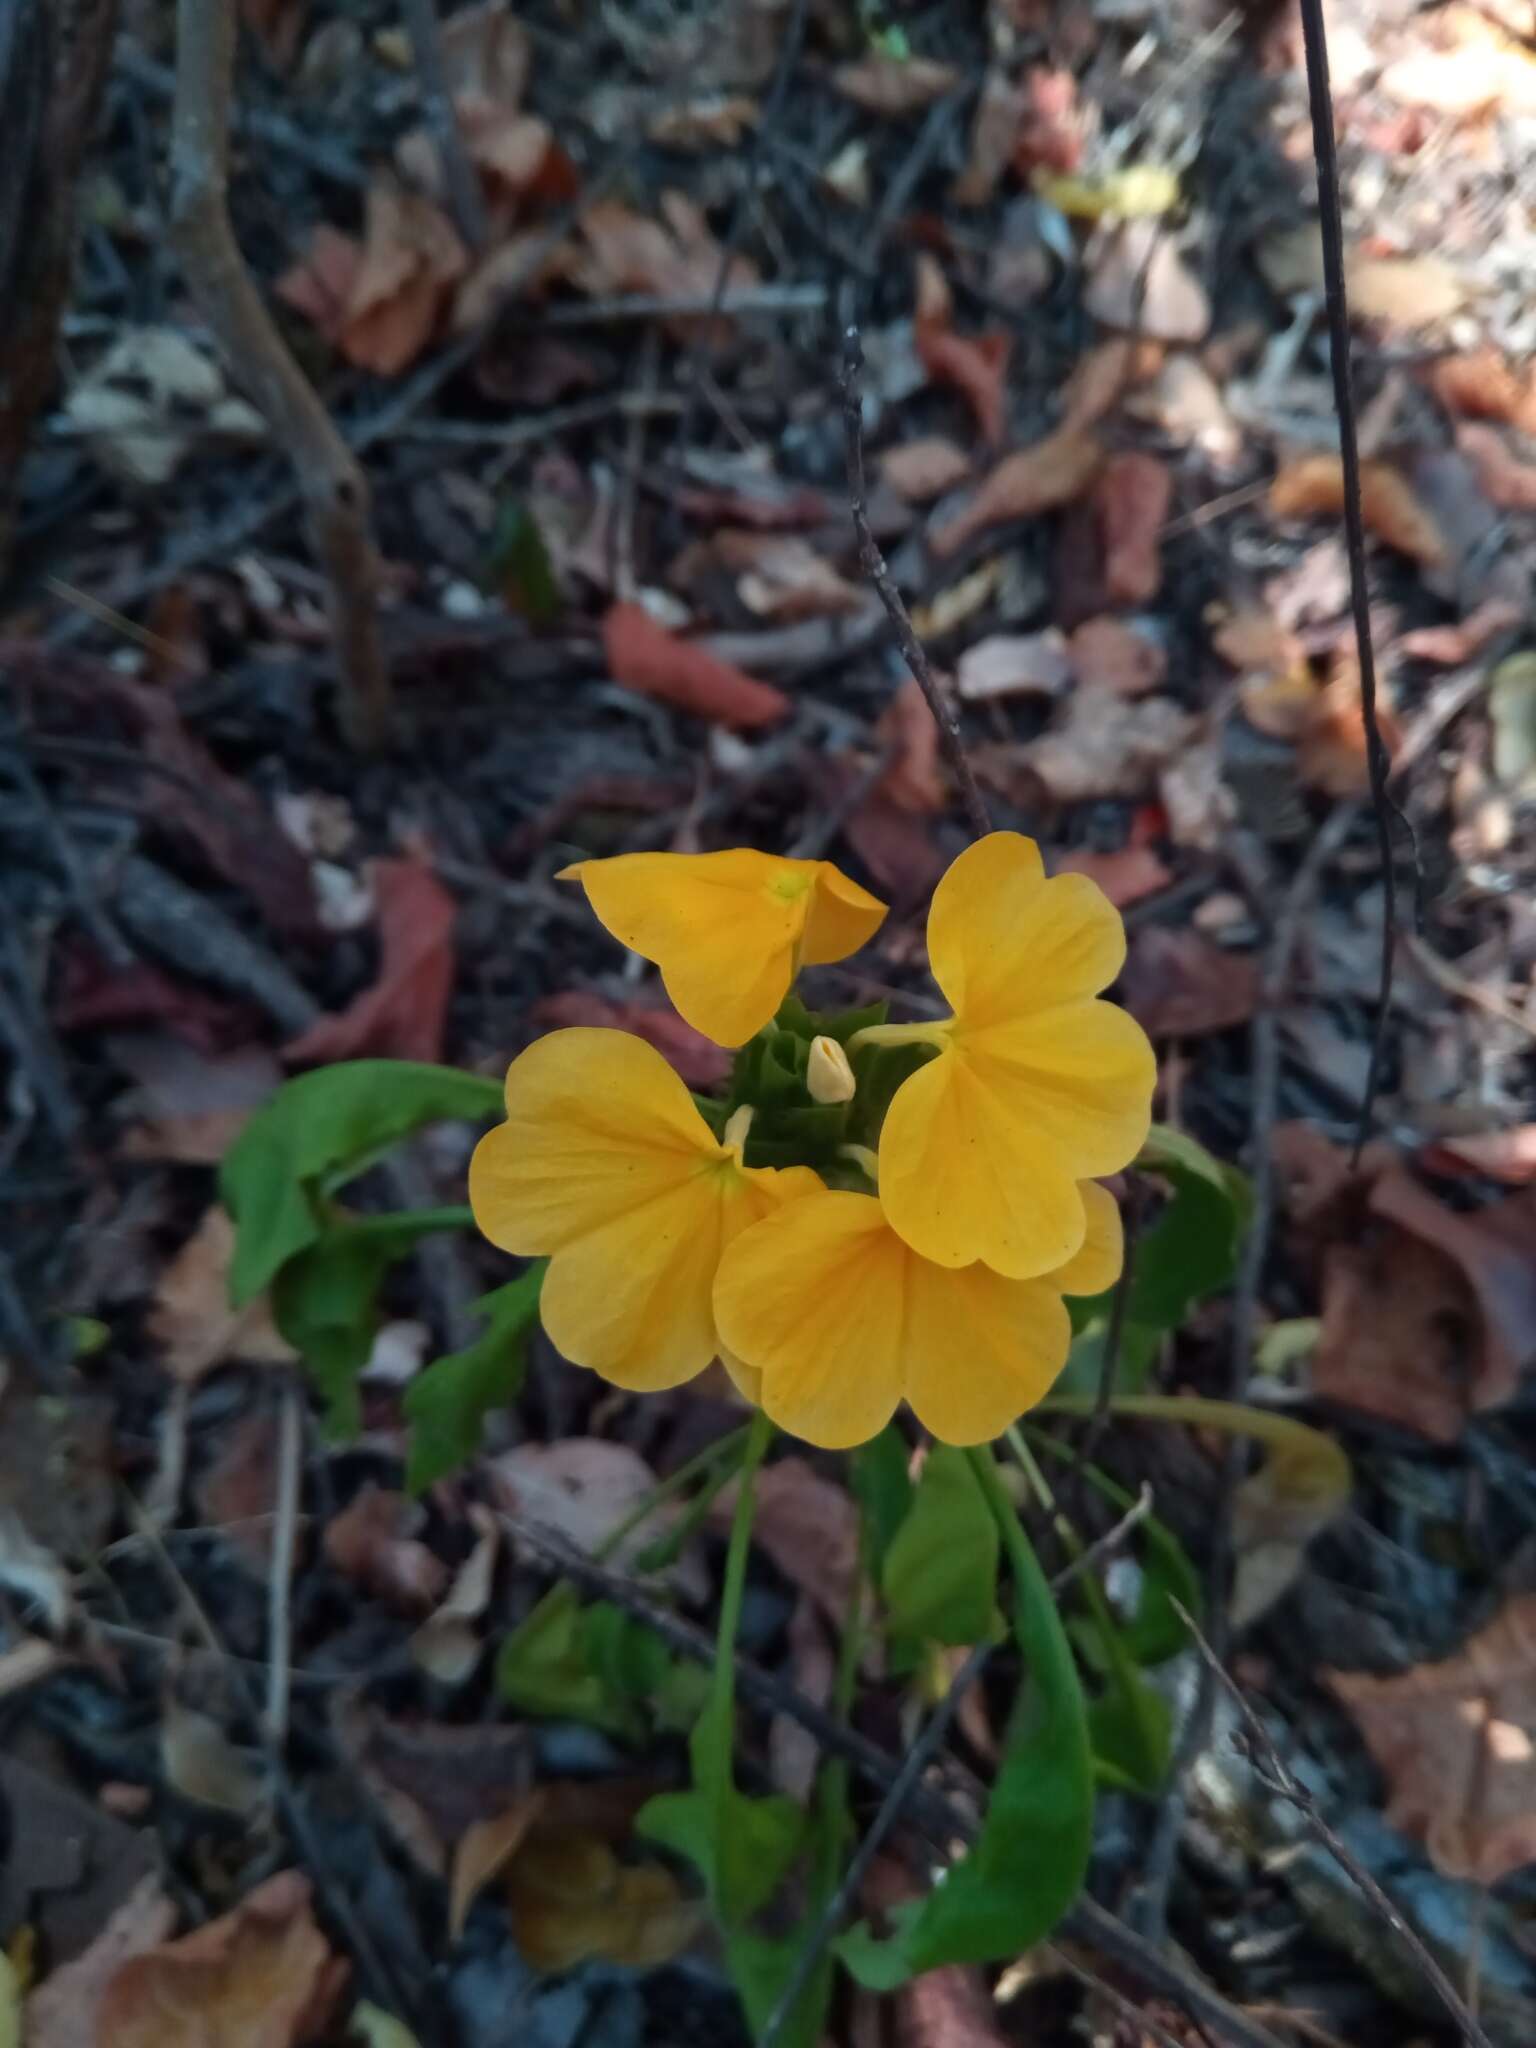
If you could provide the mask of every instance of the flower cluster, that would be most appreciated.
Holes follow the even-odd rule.
[[[508,1252],[551,1257],[541,1300],[545,1327],[564,1356],[629,1390],[677,1386],[720,1357],[743,1393],[785,1429],[826,1448],[849,1447],[877,1433],[904,1398],[935,1437],[957,1445],[988,1441],[1046,1393],[1065,1360],[1071,1330],[1063,1296],[1097,1294],[1117,1279],[1123,1256],[1119,1210],[1099,1181],[1133,1159],[1148,1131],[1155,1061],[1140,1026],[1101,996],[1125,958],[1122,921],[1095,884],[1078,875],[1047,878],[1033,840],[998,831],[963,852],[937,886],[928,921],[929,966],[949,1013],[926,1023],[888,1024],[882,1009],[814,1018],[791,991],[799,967],[845,959],[876,932],[886,908],[828,862],[782,859],[743,849],[700,855],[636,854],[570,867],[608,931],[657,965],[677,1011],[707,1037],[738,1050],[727,1096],[700,1101],[653,1048],[617,1030],[565,1029],[538,1040],[510,1066],[504,1122],[481,1140],[471,1168],[470,1196],[481,1230]]]

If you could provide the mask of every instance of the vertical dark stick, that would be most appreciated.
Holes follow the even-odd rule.
[[[1396,916],[1396,889],[1390,826],[1389,763],[1379,729],[1375,664],[1369,610],[1360,470],[1352,380],[1337,156],[1322,0],[1300,0],[1315,160],[1317,171],[1331,370],[1339,429],[1344,492],[1344,524],[1371,793],[1383,871],[1384,903],[1377,1018],[1353,1151],[1357,1163],[1369,1129],[1377,1089],[1392,990]]]

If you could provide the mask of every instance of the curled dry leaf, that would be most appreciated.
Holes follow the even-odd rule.
[[[467,268],[468,256],[447,216],[427,198],[406,191],[392,179],[378,179],[368,188],[362,244],[326,227],[317,230],[304,259],[277,282],[277,294],[312,321],[349,362],[383,377],[395,376],[414,361],[434,335],[454,286]]]
[[[963,337],[954,332],[952,297],[936,259],[922,251],[917,258],[917,300],[914,322],[914,341],[918,356],[932,381],[949,384],[961,393],[971,408],[984,441],[993,446],[1002,440],[1006,413],[1005,378],[1011,347],[1010,337],[999,329],[974,337]]]
[[[522,1954],[535,1968],[550,1972],[570,1969],[586,1959],[602,1959],[632,1970],[654,1969],[674,1958],[695,1938],[705,1918],[702,1902],[684,1898],[672,1873],[656,1863],[621,1863],[611,1847],[590,1833],[550,1830],[534,1835],[513,1860],[507,1892],[513,1935]]]
[[[1470,352],[1440,357],[1429,369],[1430,386],[1451,413],[1461,417],[1492,420],[1536,433],[1536,366],[1525,365],[1518,373],[1503,353],[1490,344]]]
[[[176,1925],[177,1909],[165,1894],[158,1873],[147,1874],[104,1923],[87,1948],[52,1971],[26,1999],[24,2039],[34,2048],[101,2048],[108,2038],[101,2028],[100,2012],[104,1991],[131,1958],[158,1950]]]
[[[490,1600],[500,1546],[500,1526],[488,1509],[472,1503],[467,1513],[477,1533],[474,1549],[458,1570],[444,1600],[410,1639],[409,1649],[414,1664],[440,1683],[454,1685],[463,1683],[477,1666],[484,1643],[477,1625]]]
[[[420,1507],[404,1495],[383,1489],[369,1480],[348,1506],[325,1529],[322,1546],[326,1559],[341,1574],[401,1613],[420,1616],[430,1611],[443,1596],[449,1580],[449,1567],[412,1533],[423,1519]]]
[[[426,862],[418,858],[390,858],[372,862],[369,870],[378,910],[381,958],[378,979],[343,1011],[323,1018],[283,1049],[289,1063],[319,1065],[369,1054],[427,1062],[440,1061],[455,966],[453,935],[458,905]]]
[[[1385,462],[1367,461],[1361,465],[1362,513],[1366,527],[1387,544],[1430,568],[1443,566],[1448,558],[1447,546],[1431,513],[1419,500],[1405,476]],[[1341,458],[1335,453],[1313,453],[1283,465],[1270,485],[1270,510],[1279,520],[1343,516],[1344,490]]]
[[[639,293],[712,304],[724,265],[723,301],[728,309],[731,290],[750,288],[759,281],[756,266],[740,254],[727,258],[701,209],[682,192],[670,188],[660,196],[661,221],[646,217],[616,199],[597,202],[583,211],[579,225],[583,249],[572,275],[577,287],[594,296]],[[729,319],[703,320],[696,315],[668,319],[667,328],[675,335],[711,346],[722,345],[732,333]]]
[[[173,1698],[166,1703],[159,1731],[160,1760],[167,1784],[183,1798],[243,1819],[253,1819],[265,1802],[267,1794],[266,1762],[258,1753],[235,1746],[217,1721]]]
[[[277,1331],[265,1292],[238,1310],[231,1308],[228,1277],[235,1244],[235,1227],[226,1210],[215,1203],[162,1272],[146,1326],[165,1370],[182,1383],[194,1383],[227,1358],[279,1365],[293,1362],[297,1355]]]
[[[968,702],[1019,695],[1059,696],[1071,684],[1074,670],[1066,639],[1058,627],[1027,635],[993,635],[968,647],[959,658],[956,675],[958,694]]]
[[[575,989],[544,998],[532,1010],[532,1022],[542,1031],[581,1025],[628,1031],[659,1050],[692,1089],[708,1091],[720,1085],[730,1070],[731,1055],[695,1030],[668,1007],[638,999],[620,1002],[606,998],[589,989]]]
[[[321,2035],[332,2018],[348,1974],[347,1962],[334,1956],[312,1915],[310,1882],[299,1873],[286,1870],[259,1886],[231,1913],[181,1938],[125,1960],[108,1982],[98,2010],[99,2039],[118,2048],[204,2048],[212,2039],[238,2043],[240,2048],[301,2048]]]
[[[1313,788],[1338,799],[1367,794],[1371,785],[1359,666],[1352,652],[1341,652],[1334,662],[1331,679],[1315,694],[1299,730],[1297,764],[1303,780]],[[1401,733],[1383,677],[1377,680],[1377,727],[1389,759],[1401,746]]]
[[[737,593],[748,610],[775,623],[790,624],[810,618],[845,616],[862,608],[863,593],[848,581],[802,536],[739,530],[716,535],[712,550],[725,567],[739,574]]]
[[[1389,1783],[1385,1821],[1423,1844],[1436,1868],[1449,1877],[1490,1886],[1536,1859],[1536,1596],[1522,1595],[1511,1600],[1453,1656],[1385,1678],[1336,1670],[1323,1674],[1330,1688],[1348,1710]]]
[[[640,1454],[624,1444],[591,1437],[569,1439],[545,1445],[523,1443],[489,1461],[486,1475],[496,1504],[517,1517],[552,1528],[583,1552],[591,1553],[656,1488],[656,1475]],[[663,1506],[619,1545],[613,1561],[622,1568],[677,1521],[676,1506]],[[694,1596],[702,1596],[702,1568],[693,1553],[687,1550],[671,1569],[672,1580]]]
[[[641,605],[621,602],[611,607],[602,621],[603,644],[609,668],[616,682],[712,722],[744,730],[776,723],[792,708],[788,696],[658,625]]]
[[[1158,457],[1138,450],[1112,454],[1095,480],[1093,500],[1103,538],[1105,591],[1111,602],[1133,606],[1145,604],[1157,594],[1162,582],[1161,542],[1171,502],[1173,481],[1170,467]]]
[[[870,113],[896,118],[922,111],[961,84],[961,74],[951,65],[920,57],[897,57],[873,48],[860,59],[837,66],[831,75],[834,88],[843,96]]]
[[[1211,309],[1207,293],[1180,254],[1170,234],[1153,218],[1140,218],[1105,228],[1096,238],[1087,259],[1091,271],[1083,298],[1087,312],[1103,325],[1159,342],[1193,344],[1203,341],[1211,325]]]
[[[847,1625],[858,1581],[859,1517],[854,1501],[842,1487],[821,1475],[807,1459],[792,1454],[759,1471],[753,1539],[782,1574],[812,1600],[837,1630]],[[734,1485],[722,1490],[711,1511],[711,1519],[721,1528],[728,1528],[737,1490]]]
[[[940,556],[952,555],[977,533],[1006,522],[1031,518],[1073,502],[1090,485],[1103,460],[1102,446],[1092,434],[1077,427],[1064,427],[1036,443],[1005,458],[983,480],[968,505],[952,519],[935,529],[930,537],[933,550]]]
[[[917,680],[908,675],[878,720],[874,736],[877,742],[894,747],[894,758],[879,785],[879,794],[898,809],[922,815],[941,814],[948,802],[947,784],[940,765],[938,727]]]
[[[1164,354],[1158,342],[1116,335],[1098,343],[1081,356],[1061,390],[1062,427],[1090,427],[1110,413],[1127,390],[1157,374]]]
[[[486,1886],[502,1873],[526,1840],[544,1805],[544,1793],[537,1787],[516,1800],[500,1814],[472,1824],[459,1841],[454,1851],[450,1881],[449,1940],[459,1941],[473,1903]]]
[[[1073,631],[1068,646],[1070,664],[1081,688],[1127,699],[1145,696],[1160,686],[1167,674],[1167,654],[1151,633],[1119,619],[1104,617],[1087,620]]]
[[[1193,1037],[1229,1029],[1250,1022],[1259,1002],[1260,970],[1254,955],[1224,950],[1193,929],[1153,925],[1134,934],[1122,979],[1122,1000],[1152,1037]]]
[[[941,435],[919,438],[887,451],[880,457],[879,468],[882,479],[904,500],[914,503],[926,503],[959,485],[970,475],[971,457],[957,444]]]
[[[1456,445],[1472,464],[1482,490],[1491,503],[1505,511],[1536,511],[1536,464],[1523,461],[1514,454],[1496,427],[1483,422],[1465,421],[1456,428]]]

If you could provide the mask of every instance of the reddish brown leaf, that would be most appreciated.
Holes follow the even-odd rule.
[[[57,986],[52,1006],[53,1021],[64,1032],[160,1023],[180,1041],[210,1055],[249,1043],[259,1021],[251,1008],[218,996],[194,984],[181,982],[148,962],[133,961],[123,966],[111,966],[84,941],[64,943],[59,952]]]
[[[921,814],[938,814],[947,807],[948,793],[939,758],[939,734],[936,722],[916,678],[908,676],[877,722],[874,736],[877,742],[893,745],[897,752],[879,787],[879,793],[899,809]]]
[[[1103,540],[1106,596],[1114,603],[1136,606],[1149,602],[1159,591],[1162,579],[1161,543],[1172,495],[1172,474],[1166,462],[1148,453],[1129,451],[1110,456],[1094,483],[1094,500]]]
[[[1369,790],[1369,769],[1359,669],[1352,654],[1341,654],[1335,663],[1333,677],[1316,695],[1301,721],[1297,760],[1302,779],[1311,787],[1338,798],[1363,796]],[[1386,752],[1393,757],[1401,744],[1401,732],[1384,684],[1378,678],[1377,723]]]
[[[102,2048],[107,2038],[100,2026],[101,2001],[108,1986],[131,1958],[158,1950],[176,1924],[177,1909],[165,1895],[158,1874],[147,1875],[111,1915],[87,1948],[52,1972],[25,2002],[25,2040],[34,2048]]]
[[[308,18],[308,0],[240,0],[240,17],[260,42],[267,62],[274,71],[284,73],[291,67],[301,45]]]
[[[984,440],[993,447],[1002,440],[1006,415],[1006,371],[1012,339],[1000,329],[975,337],[963,337],[953,332],[950,290],[934,258],[921,252],[917,260],[917,303],[914,326],[915,350],[931,380],[956,388],[970,405]]]
[[[1121,850],[1102,853],[1085,850],[1065,851],[1054,856],[1051,863],[1053,873],[1084,873],[1091,878],[1117,908],[1124,908],[1167,887],[1173,879],[1172,873],[1151,847],[1129,846]]]
[[[940,436],[922,437],[886,451],[880,458],[880,472],[883,479],[901,498],[913,503],[926,503],[958,485],[971,473],[970,457],[956,443]]]
[[[454,286],[467,267],[467,254],[446,214],[431,201],[398,185],[391,177],[372,182],[366,200],[364,236],[360,246],[325,226],[316,231],[305,257],[278,282],[279,295],[306,315],[349,361],[382,376],[394,376],[410,364],[432,338]]]
[[[1194,930],[1149,925],[1133,937],[1122,982],[1122,1000],[1153,1038],[1205,1035],[1246,1023],[1252,1018],[1259,1001],[1259,964],[1252,955],[1223,950]]]
[[[753,1526],[754,1540],[782,1574],[804,1593],[839,1631],[848,1624],[858,1583],[858,1510],[847,1490],[819,1472],[808,1460],[793,1453],[760,1470]],[[718,1527],[728,1528],[736,1491],[734,1485],[722,1491],[710,1512]]]
[[[1491,503],[1504,510],[1525,511],[1536,509],[1536,464],[1522,461],[1512,452],[1496,426],[1478,422],[1463,422],[1456,429],[1456,445],[1472,464],[1483,492]]]
[[[611,607],[602,621],[603,642],[610,672],[619,683],[710,721],[741,729],[753,729],[777,722],[791,711],[791,702],[783,693],[663,628],[639,604],[619,603]]]
[[[624,1030],[643,1039],[662,1053],[691,1089],[707,1092],[721,1084],[731,1068],[731,1055],[696,1031],[670,1009],[640,1001],[616,1002],[589,990],[570,990],[543,998],[534,1008],[531,1018],[541,1031],[581,1025]]]
[[[1464,354],[1441,357],[1432,365],[1428,377],[1436,394],[1451,413],[1466,418],[1491,420],[1536,432],[1536,372],[1529,366],[1519,375],[1500,351],[1490,345]]]
[[[334,1956],[312,1916],[310,1882],[297,1872],[285,1870],[256,1887],[234,1911],[184,1937],[124,1961],[108,1984],[98,2011],[99,2040],[116,2048],[204,2048],[213,2040],[239,2044],[239,2048],[298,2048],[322,2034],[332,2018],[349,1970],[345,1961]]]
[[[399,1612],[416,1616],[428,1613],[444,1595],[450,1576],[449,1566],[409,1532],[421,1521],[421,1509],[401,1494],[384,1490],[369,1480],[350,1503],[325,1529],[322,1545],[327,1561],[346,1577]]]
[[[355,238],[323,223],[314,229],[303,257],[279,277],[274,288],[278,297],[309,320],[327,340],[335,344],[344,325],[347,307],[362,261],[362,246]]]
[[[1511,1186],[1525,1186],[1536,1180],[1536,1124],[1524,1124],[1505,1130],[1446,1137],[1420,1151],[1421,1162],[1436,1172],[1485,1176]]]
[[[1115,336],[1094,345],[1078,361],[1062,389],[1062,427],[1089,427],[1112,411],[1126,389],[1155,375],[1161,366],[1164,352],[1159,344],[1137,338]]]
[[[1496,1616],[1452,1656],[1384,1678],[1361,1673],[1325,1672],[1326,1682],[1352,1715],[1390,1786],[1384,1820],[1424,1846],[1436,1868],[1449,1877],[1489,1886],[1536,1860],[1536,1595],[1509,1599]]]
[[[1398,642],[1398,652],[1405,657],[1420,659],[1444,667],[1460,666],[1473,660],[1488,642],[1520,622],[1524,615],[1523,608],[1509,599],[1495,596],[1486,600],[1464,619],[1457,623],[1413,629],[1403,634]]]
[[[1124,699],[1143,697],[1159,687],[1166,677],[1167,657],[1161,645],[1150,634],[1117,618],[1105,617],[1087,620],[1071,634],[1068,651],[1072,668],[1082,689],[1102,691]]]
[[[1361,467],[1362,512],[1365,525],[1384,542],[1428,567],[1442,567],[1447,559],[1446,543],[1430,511],[1420,502],[1404,475],[1383,461],[1365,461]],[[1282,466],[1270,486],[1270,510],[1279,519],[1342,518],[1344,498],[1342,465],[1338,454],[1317,452]]]
[[[378,910],[381,961],[378,979],[343,1011],[323,1018],[284,1049],[284,1058],[293,1063],[319,1065],[369,1054],[429,1062],[440,1061],[455,964],[453,934],[457,905],[428,865],[416,858],[391,858],[372,862],[371,873]]]
[[[636,293],[713,303],[724,264],[723,302],[728,311],[731,292],[757,284],[758,269],[742,255],[726,256],[701,209],[681,191],[669,190],[661,194],[662,221],[646,217],[616,199],[600,201],[584,210],[578,227],[585,249],[574,278],[580,288],[595,296]],[[686,340],[696,337],[709,346],[724,345],[733,330],[728,317],[711,321],[692,315],[668,320],[668,330]]]
[[[1077,82],[1071,70],[1052,70],[1038,66],[1031,68],[1024,80],[1025,110],[1016,141],[1014,162],[1021,175],[1026,176],[1036,169],[1068,174],[1078,168],[1082,154],[1081,116],[1077,104]]]
[[[843,829],[846,838],[877,884],[899,903],[914,903],[928,896],[946,865],[945,857],[917,815],[896,805],[882,792],[876,791],[846,819]]]
[[[1092,434],[1077,428],[1062,428],[1031,446],[1004,458],[981,483],[969,504],[956,517],[931,532],[931,546],[940,557],[953,554],[976,534],[996,524],[1035,517],[1074,501],[1092,481],[1104,459],[1101,445]]]

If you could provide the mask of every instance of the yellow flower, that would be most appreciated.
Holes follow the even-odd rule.
[[[659,966],[669,998],[686,1021],[719,1045],[741,1046],[774,1017],[800,967],[842,960],[869,940],[884,918],[885,906],[826,861],[774,857],[746,848],[697,855],[642,853],[580,862],[562,870],[559,879],[580,879],[596,917],[623,944]]]
[[[957,857],[935,892],[928,923],[929,966],[954,1015],[937,1023],[874,1027],[858,1034],[852,1044],[932,1042],[939,1054],[899,1086],[884,1123],[879,1146],[880,1198],[895,1230],[923,1257],[950,1268],[981,1262],[1014,1280],[1036,1277],[1061,1267],[1083,1244],[1087,1223],[1079,1182],[1122,1169],[1135,1156],[1149,1129],[1156,1063],[1144,1031],[1126,1012],[1094,997],[1118,974],[1126,951],[1121,917],[1092,880],[1072,873],[1047,880],[1036,843],[1016,833],[995,832]]]
[[[716,1140],[675,1072],[655,1049],[623,1031],[579,1028],[557,1031],[536,1042],[512,1063],[506,1079],[506,1121],[481,1139],[470,1166],[469,1193],[477,1224],[494,1245],[519,1255],[552,1255],[541,1296],[541,1319],[564,1356],[628,1390],[655,1391],[687,1381],[710,1363],[718,1347],[710,1297],[721,1253],[736,1236],[787,1200],[819,1191],[822,1183],[809,1168],[747,1169],[742,1160],[743,1129]]]
[[[1099,1292],[1117,1278],[1123,1255],[1118,1208],[1105,1190],[1091,1184],[1083,1190],[1090,1231],[1069,1265],[1045,1278],[1013,1280],[978,1262],[957,1269],[923,1259],[890,1227],[877,1196],[826,1190],[788,1204],[737,1238],[723,1257],[715,1287],[715,1312],[727,1366],[739,1389],[785,1429],[822,1448],[845,1449],[876,1435],[904,1397],[935,1438],[963,1446],[989,1441],[1046,1394],[1064,1364],[1072,1332],[1061,1294]]]

